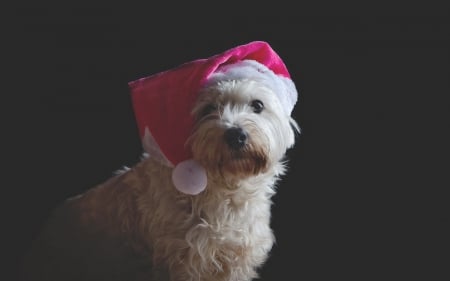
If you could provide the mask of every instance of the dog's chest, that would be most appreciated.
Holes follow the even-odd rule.
[[[267,202],[257,202],[250,200],[245,202],[228,199],[219,203],[211,210],[204,210],[204,215],[197,223],[193,224],[186,237],[190,245],[207,245],[206,249],[212,253],[218,253],[231,260],[236,260],[246,259],[253,256],[264,255],[261,253],[270,249],[273,243],[273,235],[269,225],[270,219],[270,204]]]

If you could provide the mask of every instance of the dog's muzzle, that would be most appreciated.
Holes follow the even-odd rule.
[[[224,138],[229,147],[234,150],[239,150],[243,148],[246,145],[248,137],[247,134],[242,128],[238,127],[233,127],[228,129],[227,129],[224,134]]]

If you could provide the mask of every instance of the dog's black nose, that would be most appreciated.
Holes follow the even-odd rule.
[[[227,129],[224,134],[224,137],[226,142],[231,148],[236,150],[240,149],[244,147],[247,141],[247,136],[246,132],[242,129],[238,127],[232,127],[234,128]]]

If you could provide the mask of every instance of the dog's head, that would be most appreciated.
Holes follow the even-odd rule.
[[[145,151],[153,158],[168,166],[173,168],[172,179],[175,186],[181,192],[194,195],[202,191],[206,186],[210,176],[219,175],[228,179],[240,179],[272,171],[266,175],[281,175],[284,171],[282,163],[286,150],[294,144],[295,134],[300,129],[290,115],[297,101],[297,90],[286,67],[281,59],[266,42],[256,41],[242,45],[206,59],[201,59],[186,63],[176,68],[134,81],[130,83],[136,117]]]
[[[245,78],[241,79],[228,79],[224,80],[214,79],[202,89],[193,112],[197,121],[194,130],[188,142],[192,149],[194,158],[204,166],[208,171],[220,174],[225,177],[238,178],[243,178],[264,173],[282,160],[287,150],[293,146],[295,141],[295,135],[299,130],[298,125],[284,108],[274,89],[257,79]]]

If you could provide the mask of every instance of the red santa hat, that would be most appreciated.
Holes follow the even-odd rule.
[[[167,166],[174,167],[172,179],[176,188],[187,194],[196,194],[202,191],[206,186],[207,182],[205,170],[196,162],[192,160],[192,152],[185,144],[192,131],[194,120],[191,113],[200,89],[207,83],[225,78],[233,79],[254,77],[260,79],[273,89],[279,100],[286,114],[290,115],[297,100],[297,92],[284,63],[267,42],[255,41],[247,44],[238,46],[221,53],[205,59],[200,59],[185,63],[175,68],[130,82],[131,97],[139,132],[145,151],[152,157],[157,159]]]

